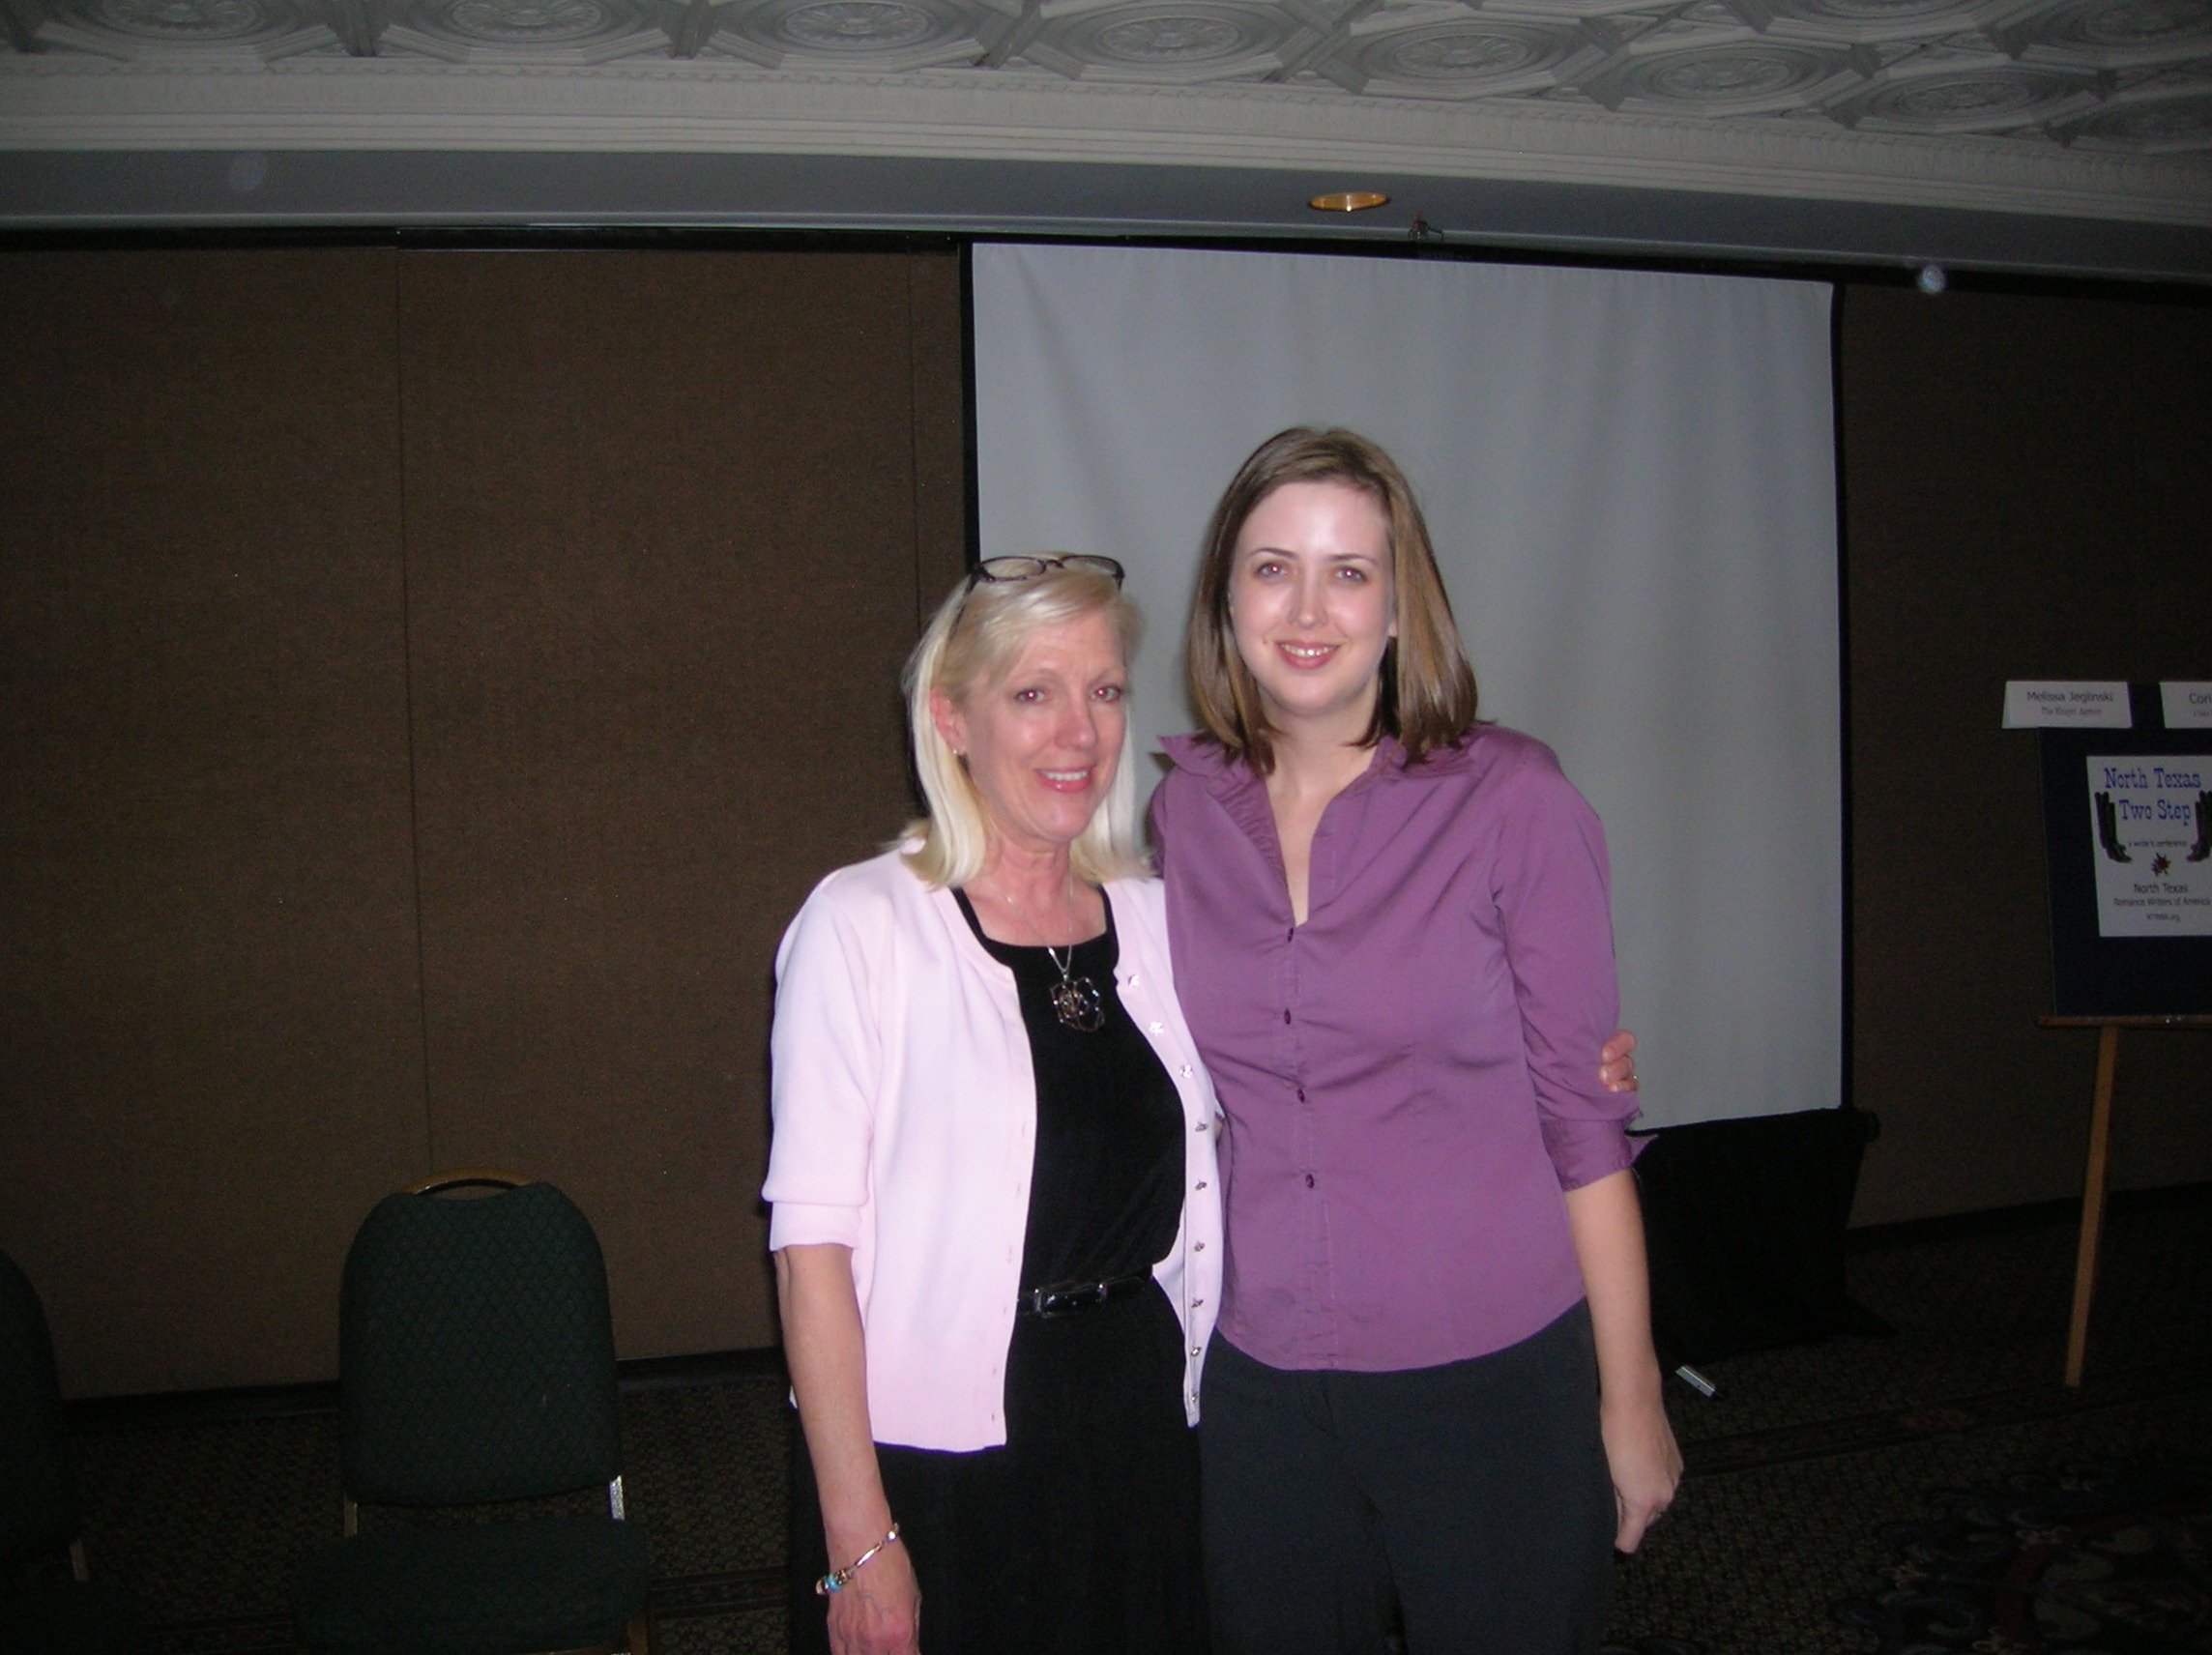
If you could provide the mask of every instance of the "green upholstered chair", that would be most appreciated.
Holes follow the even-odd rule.
[[[144,1617],[129,1594],[111,1582],[89,1579],[73,1464],[66,1437],[50,1334],[40,1298],[15,1263],[0,1254],[0,1649],[49,1652],[53,1655],[133,1655],[147,1647]],[[58,1566],[65,1553],[71,1569],[65,1577]]]
[[[360,1228],[345,1263],[340,1311],[342,1472],[346,1539],[306,1565],[294,1582],[293,1604],[301,1642],[319,1655],[514,1655],[552,1650],[626,1648],[647,1655],[647,1554],[642,1535],[624,1517],[616,1369],[602,1254],[587,1220],[558,1188],[499,1174],[467,1171],[431,1179],[381,1201]],[[591,1487],[606,1489],[610,1515],[359,1528],[359,1506],[430,1508],[523,1500]],[[441,1193],[472,1184],[499,1192],[466,1199]]]

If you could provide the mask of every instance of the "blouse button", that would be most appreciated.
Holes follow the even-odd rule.
[[[1181,1077],[1187,1079],[1192,1076],[1192,1069],[1190,1065],[1185,1064],[1180,1066],[1180,1073]]]
[[[1204,1306],[1205,1300],[1202,1298],[1191,1300],[1191,1308],[1196,1309]]]
[[[1196,1191],[1203,1191],[1208,1187],[1208,1181],[1201,1180],[1195,1186]]]
[[[1194,1243],[1194,1251],[1203,1252],[1206,1248],[1206,1242],[1202,1240]]]
[[[1164,1025],[1160,1022],[1154,1021],[1150,1026],[1150,1032],[1157,1034],[1163,1032]]]

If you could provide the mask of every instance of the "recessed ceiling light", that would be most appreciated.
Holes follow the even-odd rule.
[[[1309,206],[1316,211],[1349,213],[1372,209],[1387,204],[1389,196],[1382,192],[1362,190],[1349,190],[1316,195],[1310,199]]]

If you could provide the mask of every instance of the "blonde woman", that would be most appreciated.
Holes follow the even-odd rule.
[[[805,1441],[794,1484],[794,1647],[857,1655],[1168,1654],[1203,1648],[1194,1435],[1200,1369],[1217,1301],[1221,1253],[1212,1091],[1175,1000],[1158,885],[1145,877],[1131,778],[1123,764],[1127,670],[1138,624],[1110,559],[992,559],[943,604],[908,668],[913,748],[930,814],[896,850],[829,876],[801,908],[779,949],[768,1199],[789,1363]]]

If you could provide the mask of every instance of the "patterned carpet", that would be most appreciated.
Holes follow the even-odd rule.
[[[1746,1355],[1709,1366],[1718,1397],[1669,1387],[1690,1474],[1674,1510],[1619,1569],[1613,1642],[1639,1655],[2138,1655],[2212,1648],[2212,1200],[2191,1198],[2125,1206],[2110,1220],[2087,1383],[2076,1392],[2059,1385],[2073,1235],[2069,1221],[2048,1216],[1981,1234],[1893,1237],[1851,1258],[1853,1295],[1899,1327],[1900,1336]],[[339,1535],[335,1418],[324,1411],[180,1421],[87,1408],[80,1442],[94,1569],[130,1586],[148,1608],[160,1655],[276,1655],[292,1650],[285,1585],[298,1562]],[[645,1528],[655,1562],[654,1608],[663,1655],[753,1655],[784,1649],[781,1511],[791,1427],[781,1380],[756,1359],[709,1383],[638,1385],[624,1398],[629,1511]]]
[[[2212,1540],[2212,1463],[2151,1454],[2118,1465],[2080,1464],[1937,1495],[1938,1516],[1890,1530],[1901,1554],[1888,1590],[1838,1606],[1839,1618],[1879,1634],[1883,1653],[2091,1646],[2113,1655],[2205,1647],[2212,1642],[2212,1615],[2205,1591],[2207,1543]]]
[[[88,1543],[97,1570],[131,1587],[154,1620],[156,1655],[292,1655],[286,1590],[291,1574],[305,1559],[340,1537],[337,1421],[328,1411],[295,1416],[95,1431],[79,1439]],[[645,1528],[655,1570],[652,1600],[661,1655],[781,1655],[784,1645],[783,1515],[790,1412],[783,1379],[765,1372],[706,1384],[634,1391],[624,1398],[626,1514]],[[451,1514],[462,1521],[543,1512],[604,1510],[603,1496],[586,1495]]]

